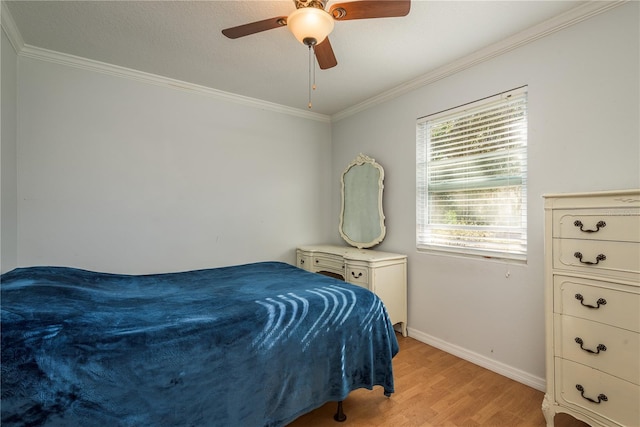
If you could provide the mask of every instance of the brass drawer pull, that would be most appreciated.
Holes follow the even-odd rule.
[[[586,348],[583,347],[584,343],[582,339],[579,337],[575,337],[575,342],[580,345],[580,348],[585,351],[592,354],[598,354],[602,351],[606,351],[607,349],[605,345],[603,344],[598,344],[597,348],[595,349],[598,351],[594,351],[590,349]]]
[[[600,308],[601,305],[606,305],[607,301],[603,298],[599,298],[596,303],[597,303],[597,306],[590,305],[584,303],[584,298],[581,294],[577,293],[579,294],[575,294],[575,298],[580,301],[581,305],[582,305],[588,308],[596,309]]]
[[[600,261],[602,261],[606,260],[606,255],[602,254],[597,255],[596,260],[595,262],[588,261],[584,261],[582,260],[583,256],[580,252],[575,252],[574,255],[580,262],[581,263],[588,265],[595,265],[599,264]]]
[[[585,396],[584,393],[584,388],[581,384],[576,384],[576,389],[581,392],[581,396],[585,399],[591,402],[598,404],[608,401],[608,399],[606,395],[602,394],[602,393],[597,396],[597,401]]]
[[[598,231],[606,226],[606,222],[605,221],[601,221],[597,222],[595,230],[589,229],[584,229],[583,227],[583,223],[579,220],[574,221],[574,226],[579,227],[580,227],[580,231],[588,233],[593,233]]]

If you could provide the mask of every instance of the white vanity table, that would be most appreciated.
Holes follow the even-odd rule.
[[[365,287],[379,296],[386,308],[393,325],[400,325],[403,336],[407,336],[407,255],[377,251],[368,249],[382,242],[386,234],[385,219],[382,202],[384,173],[383,167],[373,159],[360,153],[348,166],[341,176],[341,207],[339,231],[341,236],[349,246],[326,245],[301,246],[297,248],[297,266],[308,271],[329,275],[359,286]]]
[[[403,336],[407,337],[407,283],[406,274],[407,256],[399,254],[343,246],[323,245],[310,245],[297,247],[297,266],[311,272],[335,275],[347,282],[367,288],[379,296],[385,305],[392,324],[401,324],[401,332]]]

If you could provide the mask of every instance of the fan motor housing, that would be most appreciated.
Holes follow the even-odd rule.
[[[327,0],[294,0],[296,5],[297,10],[298,9],[308,7],[315,7],[324,10]]]

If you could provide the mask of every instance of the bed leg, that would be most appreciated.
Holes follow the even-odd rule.
[[[337,411],[335,415],[334,416],[334,420],[338,422],[344,422],[347,418],[343,410],[343,403],[342,401],[338,401]]]

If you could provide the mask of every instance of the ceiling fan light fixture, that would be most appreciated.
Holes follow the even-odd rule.
[[[315,40],[315,44],[320,44],[330,34],[334,27],[334,20],[332,16],[324,10],[314,7],[305,7],[294,10],[287,19],[287,26],[297,40],[306,45],[310,44],[309,38]]]

